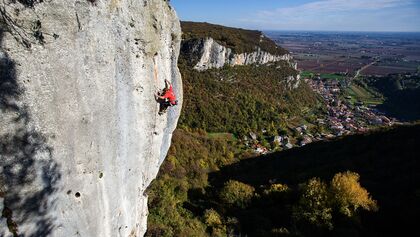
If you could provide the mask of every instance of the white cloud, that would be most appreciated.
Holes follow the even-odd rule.
[[[401,27],[406,27],[412,30],[418,30],[419,26],[414,26],[409,21],[400,17],[419,12],[414,1],[418,0],[318,0],[313,2],[291,7],[285,7],[267,11],[258,11],[254,16],[238,20],[239,25],[247,27],[263,29],[284,29],[307,30],[397,30]],[[420,13],[418,15],[415,19],[419,19]]]
[[[260,11],[257,16],[264,17],[268,17],[282,15],[307,14],[323,13],[332,12],[348,11],[367,10],[377,10],[385,8],[389,8],[411,4],[413,0],[321,0],[293,7],[278,8],[274,10],[268,11]]]

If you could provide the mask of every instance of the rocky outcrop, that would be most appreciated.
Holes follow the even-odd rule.
[[[97,0],[7,1],[0,6],[1,19],[0,46],[0,196],[2,216],[0,224],[0,236],[79,236],[88,237],[143,236],[146,230],[147,200],[144,191],[155,177],[170,145],[172,133],[176,126],[182,103],[182,84],[177,64],[181,36],[178,18],[165,0],[124,1],[120,0],[101,1]],[[172,82],[180,104],[161,116],[158,115],[159,105],[154,98],[154,92],[164,87],[164,78]]]
[[[290,89],[288,90],[296,89],[300,86],[301,80],[301,79],[300,75],[296,75],[298,76],[288,76],[285,81],[288,89]]]
[[[183,42],[182,51],[187,54],[190,59],[196,59],[194,69],[201,71],[213,68],[220,68],[226,65],[233,66],[240,65],[261,64],[265,64],[271,62],[276,62],[282,60],[289,61],[292,67],[296,67],[295,63],[291,61],[292,58],[290,54],[278,55],[273,55],[258,48],[256,48],[254,52],[236,54],[230,49],[220,44],[211,38],[204,39],[194,39]]]

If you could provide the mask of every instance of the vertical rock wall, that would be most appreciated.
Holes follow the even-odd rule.
[[[0,36],[0,166],[0,198],[3,215],[0,224],[0,236],[11,236],[15,233],[24,236],[143,236],[146,230],[147,200],[144,191],[156,175],[170,145],[172,133],[176,126],[182,104],[182,84],[177,65],[181,32],[178,18],[165,0],[97,0],[7,1],[0,6],[2,17]],[[164,88],[164,78],[172,82],[180,103],[162,116],[158,115],[159,105],[154,98],[154,91]]]

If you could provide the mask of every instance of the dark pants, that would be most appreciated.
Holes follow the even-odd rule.
[[[168,108],[169,107],[171,106],[170,102],[164,101],[166,100],[160,100],[162,101],[158,103],[160,103],[159,113],[160,115],[164,113],[165,113]]]
[[[170,102],[166,99],[157,99],[157,101],[160,105],[159,110],[159,115],[161,115],[167,111],[168,107],[172,106]],[[160,95],[158,96],[163,96],[167,92],[168,88],[164,88],[161,92],[157,93]]]

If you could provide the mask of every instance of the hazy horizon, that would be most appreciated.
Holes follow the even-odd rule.
[[[408,33],[420,33],[420,1],[414,0],[373,0],[369,1],[359,0],[286,0],[279,1],[273,0],[232,0],[228,1],[216,0],[197,0],[193,1],[185,0],[172,0],[171,3],[176,10],[181,20],[185,21],[206,22],[227,26],[266,31],[315,31],[338,32],[375,32]]]
[[[313,33],[368,33],[387,34],[411,34],[420,35],[420,31],[348,31],[328,30],[273,30],[267,29],[269,30],[263,29],[260,31],[267,32],[287,32],[306,33],[304,32]]]

